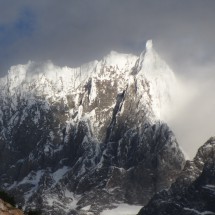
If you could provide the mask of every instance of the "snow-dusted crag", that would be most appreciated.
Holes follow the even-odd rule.
[[[161,122],[174,99],[177,82],[173,73],[167,65],[157,54],[153,48],[152,41],[147,41],[146,49],[139,57],[132,55],[112,52],[100,61],[95,61],[77,68],[58,67],[49,62],[42,64],[30,62],[26,65],[12,66],[6,77],[0,79],[0,172],[1,176],[0,183],[1,187],[13,193],[21,204],[27,207],[37,207],[42,208],[44,214],[67,214],[76,213],[72,210],[84,212],[86,208],[94,214],[99,214],[102,209],[110,207],[112,203],[122,202],[145,205],[154,193],[170,186],[184,166],[184,158],[173,133],[166,124]]]

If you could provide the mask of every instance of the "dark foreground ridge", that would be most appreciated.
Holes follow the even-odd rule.
[[[187,161],[183,171],[178,178],[175,183],[173,183],[170,189],[162,191],[154,196],[150,201],[148,205],[141,209],[138,215],[167,215],[208,215],[215,214],[215,137],[208,140],[203,146],[199,148],[198,152],[193,161]]]

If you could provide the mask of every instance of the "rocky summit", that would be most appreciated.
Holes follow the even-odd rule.
[[[138,215],[152,215],[150,214],[162,215],[166,214],[171,215],[200,215],[210,215],[215,214],[215,149],[215,137],[211,137],[202,147],[200,147],[193,161],[187,161],[185,166],[179,177],[177,179],[175,183],[173,183],[171,187],[168,191],[164,190],[154,196],[147,206],[141,209]]]
[[[42,63],[29,62],[25,65],[12,66],[7,76],[0,79],[0,175],[0,187],[15,196],[17,202],[25,208],[40,208],[45,215],[54,214],[60,215],[81,213],[98,214],[104,209],[113,207],[117,203],[123,203],[145,205],[155,193],[170,186],[184,167],[185,161],[184,156],[171,129],[162,121],[170,108],[175,97],[177,81],[173,73],[166,63],[159,57],[153,47],[152,41],[147,41],[146,50],[139,56],[128,54],[121,54],[113,51],[101,60],[86,64],[78,68],[60,67],[54,65],[50,62]]]

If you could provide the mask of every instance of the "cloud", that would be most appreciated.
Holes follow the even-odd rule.
[[[0,0],[0,76],[5,75],[9,67],[15,64],[28,62],[29,60],[38,61],[52,60],[55,64],[60,65],[77,66],[83,63],[96,59],[100,59],[110,51],[115,50],[121,52],[130,52],[138,55],[145,47],[145,43],[149,38],[153,39],[155,48],[159,53],[170,65],[179,76],[183,76],[186,82],[192,82],[195,89],[200,89],[198,99],[190,105],[190,110],[198,111],[200,116],[204,116],[205,111],[212,114],[212,110],[207,110],[208,106],[198,109],[201,105],[198,101],[204,101],[204,104],[210,104],[213,108],[213,87],[202,84],[214,77],[213,64],[215,60],[215,25],[214,0],[161,0],[83,0],[79,1],[75,0],[40,0],[34,1],[22,0],[16,1],[8,0],[6,1]],[[196,124],[189,123],[196,120],[188,117],[189,113],[183,113],[184,125],[192,127]],[[213,131],[213,123],[210,117],[205,115],[205,119],[200,119],[205,123],[210,122],[207,129]],[[185,135],[188,135],[189,129],[183,133],[182,142],[187,142]],[[191,141],[195,149],[197,144]],[[195,133],[199,133],[207,127],[199,131]],[[195,128],[196,131],[201,128]]]
[[[215,81],[214,77],[215,65],[208,65],[198,66],[199,65],[191,67],[192,73],[181,76],[184,91],[180,100],[179,103],[182,106],[179,108],[172,114],[170,119],[168,119],[168,123],[172,129],[173,129],[180,144],[184,150],[189,156],[191,158],[195,156],[197,149],[211,137],[215,135],[215,117],[214,113],[215,105],[214,95],[215,89]]]
[[[151,1],[147,0],[90,0],[92,1],[84,0],[80,1],[72,0],[68,1],[64,0],[60,2],[56,0],[44,0],[32,1],[20,0],[18,3],[10,1],[1,4],[5,6],[0,9],[1,20],[4,20],[4,26],[8,27],[20,18],[23,10],[27,8],[34,17],[34,22],[31,22],[31,28],[35,30],[32,35],[28,37],[21,35],[14,40],[16,44],[9,45],[8,48],[0,50],[0,56],[4,56],[4,52],[8,53],[7,58],[7,62],[0,60],[2,67],[5,63],[8,66],[19,61],[25,62],[30,59],[35,60],[45,60],[49,59],[60,65],[68,64],[73,65],[77,65],[94,59],[99,58],[113,49],[119,51],[139,53],[144,49],[145,41],[150,38],[154,39],[158,49],[165,52],[167,56],[178,60],[182,62],[187,58],[196,59],[203,59],[207,54],[210,49],[212,53],[214,47],[213,43],[214,27],[214,14],[213,9],[215,5],[214,1],[209,1],[193,0],[187,1],[165,0],[161,1],[155,0]],[[10,32],[6,32],[5,37],[10,37]],[[26,15],[26,23],[28,18]]]

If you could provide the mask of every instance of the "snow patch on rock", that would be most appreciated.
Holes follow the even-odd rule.
[[[142,207],[142,206],[131,205],[125,204],[120,204],[115,206],[117,207],[113,209],[104,210],[101,214],[102,215],[136,215]]]

